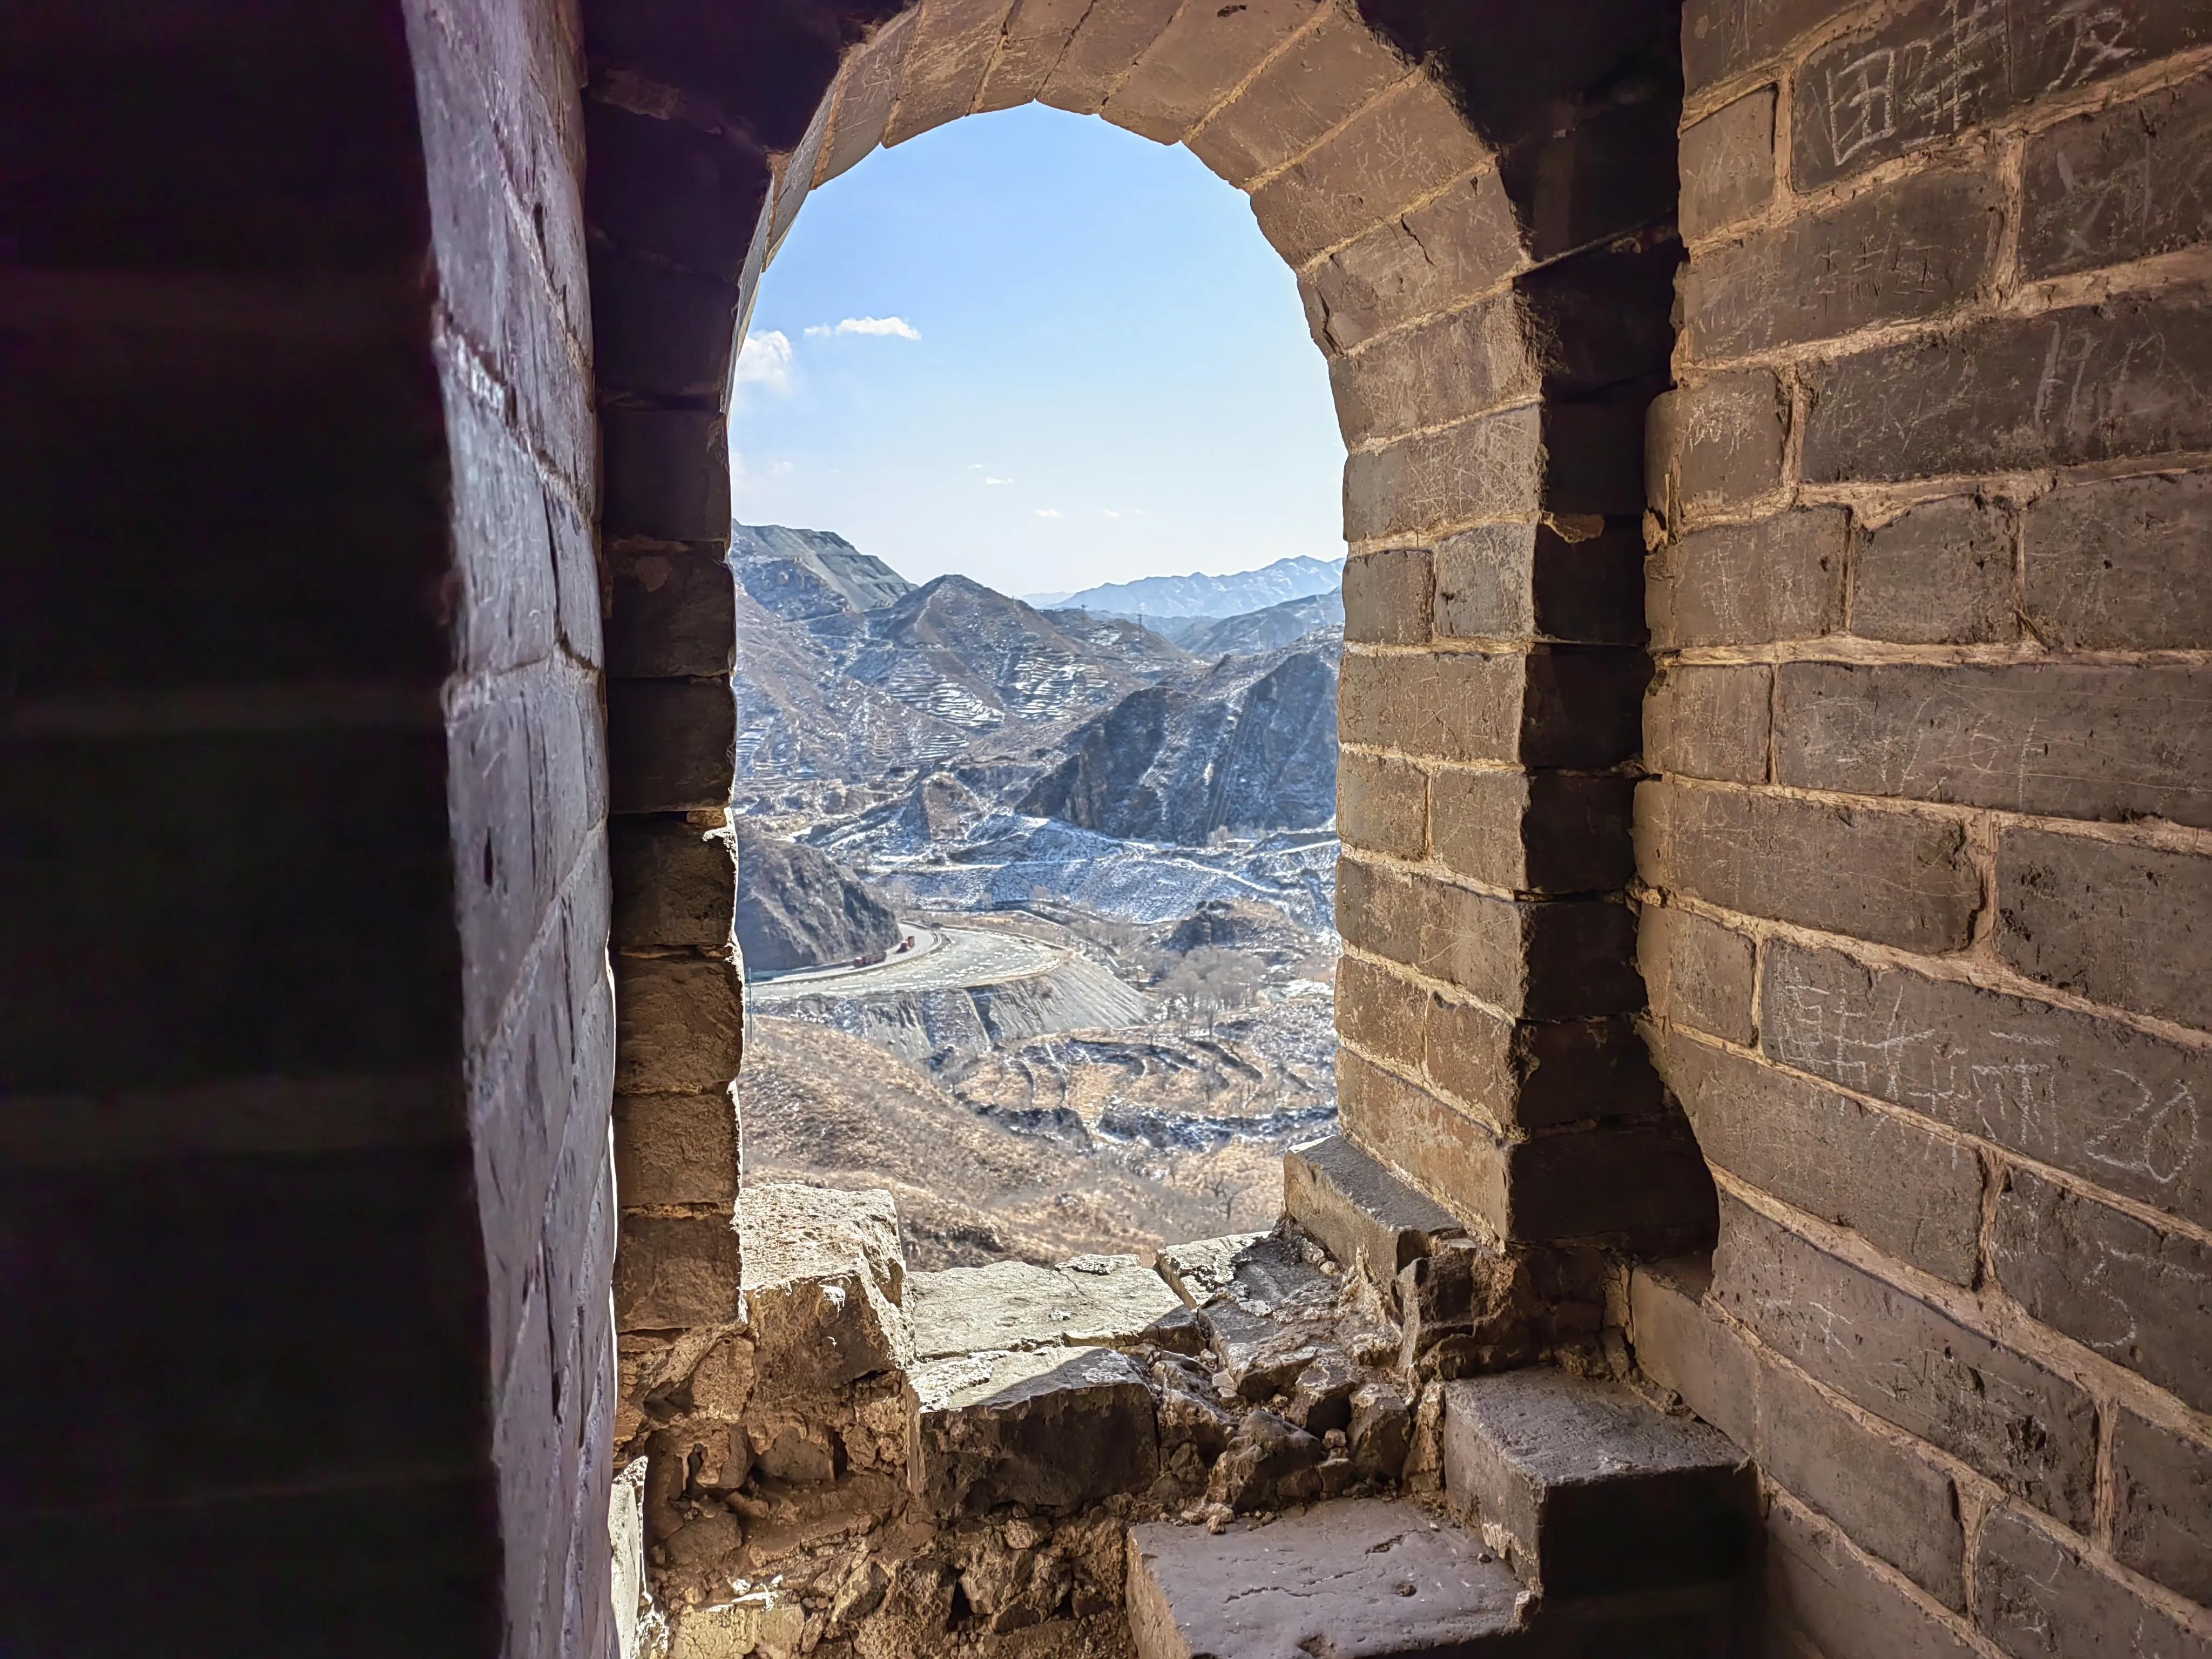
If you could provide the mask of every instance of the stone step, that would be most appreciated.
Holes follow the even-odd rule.
[[[1404,1500],[1346,1499],[1320,1504],[1264,1524],[1233,1524],[1219,1533],[1165,1522],[1133,1525],[1128,1547],[1128,1613],[1137,1659],[1472,1659],[1520,1652],[1529,1595],[1474,1535]]]
[[[1444,1208],[1340,1133],[1288,1152],[1284,1159],[1285,1212],[1347,1269],[1364,1262],[1370,1276],[1387,1288],[1409,1263],[1430,1254],[1437,1241],[1465,1237],[1465,1228]]]
[[[1536,1367],[1447,1383],[1443,1431],[1445,1488],[1452,1506],[1481,1528],[1483,1540],[1551,1605],[1571,1598],[1671,1590],[1733,1579],[1742,1571],[1756,1534],[1754,1475],[1742,1455],[1723,1435],[1695,1419],[1668,1415],[1623,1385],[1576,1377],[1550,1367]]]

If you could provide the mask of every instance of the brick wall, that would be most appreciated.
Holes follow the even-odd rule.
[[[599,1656],[612,1644],[606,1526],[615,1388],[608,1284],[616,1234],[607,1108],[616,1035],[606,952],[609,907],[602,583],[592,538],[600,501],[592,383],[593,330],[581,203],[580,40],[572,9],[523,0],[409,0],[408,21],[427,155],[436,290],[432,339],[452,467],[453,668],[443,696],[450,755],[447,788],[460,933],[465,1084],[488,1297],[489,1387],[503,1579],[502,1653]]]
[[[461,649],[450,623],[465,585],[469,673],[493,672],[492,599],[507,572],[477,562],[456,574],[448,487],[451,397],[429,266],[434,230],[409,22],[396,3],[322,7],[35,7],[8,19],[0,119],[0,474],[8,508],[0,556],[0,1282],[8,1360],[0,1365],[0,1626],[13,1652],[489,1652],[499,1640],[501,1561],[490,1457],[485,1279],[464,1073],[480,948],[458,939],[443,690]]]
[[[1711,1268],[1640,1270],[1634,1291],[1636,1351],[1646,1367],[1758,1455],[1770,1490],[1775,1618],[1828,1659],[1911,1653],[2204,1654],[2212,1635],[2212,1146],[2199,1104],[2212,1081],[2212,1006],[2203,989],[2212,784],[2201,732],[2212,644],[2200,591],[2212,532],[2212,334],[2205,184],[2212,147],[2212,17],[2195,5],[1693,3],[1685,13],[1679,381],[1652,413],[1647,604],[1655,663],[1634,814],[1650,1048],[1722,1188],[1720,1244]]]
[[[1710,1236],[1711,1189],[1681,1117],[1665,1103],[1632,1016],[1645,1000],[1634,958],[1630,820],[1639,699],[1650,672],[1641,603],[1643,434],[1646,406],[1667,382],[1675,240],[1671,13],[1623,8],[1607,19],[1525,20],[1513,87],[1495,80],[1496,33],[1463,15],[1376,6],[1375,17],[1402,53],[1423,60],[1450,160],[1393,195],[1346,191],[1333,217],[1279,245],[1298,266],[1316,341],[1328,356],[1346,443],[1346,634],[1340,724],[1340,1103],[1347,1133],[1498,1240],[1516,1245],[1595,1237],[1649,1250]],[[1254,196],[1265,229],[1273,198],[1307,177],[1351,176],[1370,166],[1371,147],[1335,159],[1358,123]]]

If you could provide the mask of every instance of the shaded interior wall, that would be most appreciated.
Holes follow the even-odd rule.
[[[1680,387],[1652,423],[1651,693],[1636,825],[1656,1054],[1723,1188],[1713,1270],[1640,1272],[1634,1293],[1638,1358],[1759,1457],[1770,1486],[1777,1614],[1829,1659],[1998,1649],[2019,1656],[2206,1652],[2212,1571],[2212,1036],[2203,957],[2212,930],[2212,753],[2205,747],[2212,510],[2212,344],[2205,174],[2212,148],[2211,22],[2187,5],[1693,3],[1685,17]]]
[[[8,1449],[0,1457],[0,1644],[26,1654],[167,1651],[214,1639],[237,1653],[491,1650],[501,1620],[484,1337],[485,1273],[465,1102],[465,999],[441,695],[456,654],[438,312],[424,278],[433,233],[407,26],[396,5],[18,8],[0,28],[0,653],[7,682],[0,708],[0,1297]]]
[[[613,1644],[606,1524],[614,1401],[610,1279],[617,1231],[609,1122],[616,1031],[608,961],[607,774],[603,699],[603,595],[592,534],[599,507],[591,312],[580,178],[584,151],[580,25],[573,8],[539,0],[410,0],[407,19],[427,150],[435,292],[432,345],[451,460],[453,673],[444,688],[452,841],[459,928],[464,1073],[486,1285],[486,1384],[503,1576],[503,1653],[604,1656]]]
[[[1668,383],[1679,76],[1673,7],[1423,6],[1372,0],[1362,13],[1449,90],[1477,144],[1462,178],[1393,197],[1390,154],[1347,129],[1294,171],[1359,179],[1351,213],[1289,252],[1334,383],[1346,442],[1346,640],[1340,719],[1340,1097],[1346,1132],[1508,1248],[1599,1242],[1649,1252],[1710,1238],[1712,1195],[1694,1143],[1662,1095],[1632,1018],[1645,1000],[1634,963],[1629,825],[1645,659],[1641,568],[1644,411]],[[1281,185],[1255,198],[1264,228]]]

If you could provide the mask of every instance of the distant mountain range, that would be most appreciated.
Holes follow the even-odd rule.
[[[1340,589],[1343,562],[1302,556],[1282,559],[1259,569],[1219,576],[1200,574],[1153,577],[1099,586],[1073,593],[1034,595],[1030,603],[1054,610],[1078,610],[1153,623],[1169,618],[1234,617]]]
[[[1328,586],[1227,617],[1189,617],[1177,624],[1190,649],[1129,619],[1069,607],[1043,611],[957,574],[916,586],[831,532],[736,526],[730,558],[738,580],[739,797],[814,821],[807,837],[858,835],[877,854],[954,848],[994,818],[1051,819],[1115,838],[1200,847],[1218,831],[1249,835],[1326,826],[1334,815],[1336,694],[1342,613],[1334,566],[1295,559],[1242,577],[1166,579],[1173,582],[1262,582],[1264,598],[1287,583],[1327,580]]]

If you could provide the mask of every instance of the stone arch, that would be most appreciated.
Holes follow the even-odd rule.
[[[1411,7],[1330,0],[883,0],[814,8],[778,82],[684,6],[587,8],[587,193],[604,461],[615,950],[620,1018],[616,1127],[624,1212],[616,1269],[617,1326],[637,1334],[726,1322],[736,1304],[738,1134],[720,1093],[741,1049],[742,991],[726,946],[735,876],[718,829],[732,769],[728,495],[720,392],[761,276],[813,189],[867,155],[963,115],[1037,100],[1188,148],[1249,198],[1261,231],[1295,269],[1345,433],[1347,641],[1342,695],[1340,1095],[1349,1136],[1510,1249],[1595,1240],[1648,1250],[1696,1241],[1710,1231],[1711,1182],[1630,1022],[1644,1000],[1635,963],[1628,811],[1643,689],[1643,430],[1647,404],[1668,384],[1678,98],[1670,8],[1623,2],[1601,18],[1514,19],[1496,40]]]

